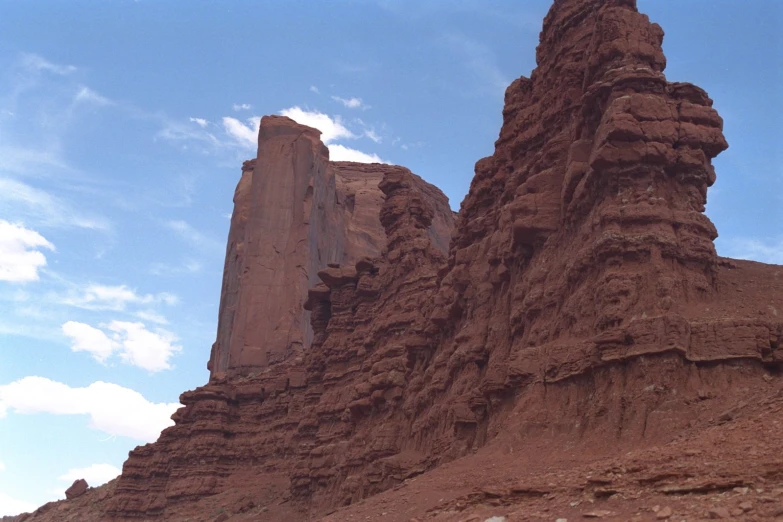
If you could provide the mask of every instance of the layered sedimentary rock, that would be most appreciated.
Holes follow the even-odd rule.
[[[378,186],[385,173],[403,169],[396,166],[342,162],[329,163],[327,149],[319,139],[320,132],[280,116],[267,116],[262,119],[259,132],[258,158],[245,163],[236,189],[223,278],[217,337],[208,364],[211,374],[247,375],[260,372],[270,365],[298,356],[311,344],[312,336],[308,312],[302,308],[308,288],[318,282],[317,272],[331,263],[352,263],[364,256],[377,257],[386,241],[379,217],[383,196]],[[443,251],[447,250],[454,219],[447,200],[442,192],[414,175],[415,181],[426,193],[438,213],[429,233]]]
[[[317,351],[324,337],[322,309],[309,305],[308,288],[317,293],[319,280],[333,286],[355,281],[382,252],[399,249],[405,235],[391,234],[390,200],[396,205],[394,213],[426,208],[426,222],[419,229],[422,245],[443,264],[455,217],[443,193],[403,167],[328,161],[328,152],[318,138],[319,132],[282,117],[264,117],[260,123],[258,159],[246,162],[234,198],[235,206],[229,234],[219,316],[218,335],[210,356],[211,384],[180,396],[183,408],[174,415],[176,425],[164,431],[157,443],[137,448],[126,463],[110,512],[117,516],[170,516],[169,507],[246,484],[248,477],[254,477],[256,487],[290,489],[296,466],[307,456],[303,440],[309,437],[308,419],[315,414],[307,409],[317,391],[315,362],[323,357]],[[411,209],[409,200],[385,196],[392,179],[400,179],[408,191],[417,193],[417,202]],[[387,282],[391,287],[415,274],[416,256],[411,257],[408,268],[401,266]],[[417,279],[407,292],[414,294],[407,306],[413,315],[422,290]],[[328,301],[329,287],[320,282]],[[299,425],[303,434],[291,432]],[[314,330],[316,342],[310,347]]]
[[[582,457],[669,441],[694,421],[712,425],[715,412],[734,403],[734,391],[751,398],[766,387],[783,365],[780,268],[718,258],[712,242],[718,233],[703,212],[708,188],[716,179],[710,160],[727,147],[721,121],[706,93],[693,85],[666,81],[661,29],[638,12],[632,0],[556,0],[544,23],[534,72],[507,88],[501,132],[493,156],[480,160],[446,252],[450,216],[439,193],[404,168],[328,163],[316,131],[277,117],[262,120],[257,163],[248,163],[237,190],[210,384],[181,395],[182,407],[156,443],[134,449],[124,466],[103,519],[217,519],[188,506],[224,506],[239,519],[262,505],[267,520],[314,520],[334,509],[398,485],[445,462],[486,449],[525,464],[556,462],[563,450],[578,448]]]

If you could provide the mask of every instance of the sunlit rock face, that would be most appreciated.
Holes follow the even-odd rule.
[[[476,163],[475,176],[454,224],[444,194],[402,167],[331,162],[317,131],[282,117],[265,117],[260,124],[258,159],[246,163],[237,190],[228,243],[217,339],[210,358],[210,383],[180,396],[183,406],[157,442],[132,450],[99,520],[184,519],[206,506],[223,506],[242,517],[262,501],[266,520],[316,520],[323,514],[398,485],[445,462],[487,449],[522,462],[555,458],[564,447],[578,448],[583,458],[669,441],[700,415],[701,401],[708,396],[713,412],[731,403],[736,390],[759,390],[767,386],[765,369],[782,364],[783,323],[771,303],[783,300],[779,267],[719,259],[712,243],[718,232],[704,214],[708,187],[716,180],[711,160],[727,147],[721,121],[706,93],[693,85],[666,81],[662,29],[637,11],[633,0],[556,0],[544,22],[534,71],[509,85],[495,154]]]
[[[318,282],[317,272],[331,263],[351,264],[361,258],[378,256],[387,241],[378,216],[384,197],[378,186],[385,173],[406,170],[392,165],[328,162],[328,150],[319,140],[320,132],[280,116],[267,116],[262,119],[259,134],[258,159],[246,162],[234,196],[235,208],[232,217],[226,256],[217,335],[208,366],[212,375],[250,375],[290,358],[300,357],[312,341],[309,312],[302,308],[309,288]],[[447,199],[440,190],[413,176],[439,213],[429,230],[440,250],[447,251],[454,220]]]

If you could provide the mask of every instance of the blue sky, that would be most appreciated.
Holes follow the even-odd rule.
[[[407,166],[444,190],[456,210],[469,187],[475,161],[491,153],[500,128],[503,91],[511,80],[532,70],[538,34],[550,1],[238,1],[226,2],[145,0],[0,2],[0,515],[18,513],[59,497],[72,480],[83,476],[94,486],[116,475],[130,448],[155,439],[177,405],[179,393],[207,382],[206,362],[214,338],[228,216],[242,160],[254,157],[255,129],[260,115],[282,113],[322,129],[334,159],[381,160]],[[720,230],[720,254],[783,264],[783,185],[782,164],[783,4],[775,0],[639,0],[640,9],[664,27],[669,80],[693,82],[709,91],[724,119],[730,148],[715,161],[719,180],[709,193],[708,213]]]

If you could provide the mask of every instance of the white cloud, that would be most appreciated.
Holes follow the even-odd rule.
[[[330,161],[349,161],[365,163],[390,163],[380,158],[377,154],[367,153],[332,142],[343,139],[355,139],[360,138],[347,128],[339,116],[331,117],[321,112],[304,110],[297,106],[280,111],[281,115],[286,116],[301,124],[316,128],[322,132],[321,139],[327,146],[330,152]],[[365,136],[370,137],[369,133],[377,137],[373,131],[365,131]]]
[[[249,104],[233,104],[232,108],[233,108],[234,111],[251,110],[251,105]]]
[[[388,163],[375,154],[367,153],[342,145],[337,145],[333,142],[345,139],[357,139],[366,137],[377,143],[381,143],[381,137],[372,129],[365,130],[358,134],[351,131],[339,115],[331,116],[315,110],[305,110],[297,105],[280,111],[281,115],[286,116],[301,124],[315,128],[321,132],[321,139],[331,151],[331,159],[339,161],[374,162]],[[210,122],[196,118],[190,118],[191,123],[196,123],[203,129],[194,130],[192,125],[188,127],[170,122],[159,132],[158,136],[166,139],[180,141],[198,141],[209,144],[212,150],[239,150],[246,154],[256,149],[260,122],[260,117],[251,117],[244,121],[226,116],[222,120],[225,137],[217,137],[202,128]],[[200,247],[223,248],[223,244],[208,238],[183,221],[176,220],[168,223],[169,228],[176,231],[186,240]],[[156,270],[162,273],[170,271],[157,266]],[[362,120],[354,120],[359,125],[366,127]],[[353,106],[357,102],[345,100]]]
[[[315,94],[320,94],[320,90],[316,87],[317,86],[311,85],[309,90],[312,92],[317,93]]]
[[[107,98],[99,94],[93,90],[83,85],[74,98],[74,103],[88,103],[101,106],[113,105],[113,102]]]
[[[38,270],[47,265],[47,260],[41,249],[55,250],[54,245],[37,232],[27,228],[20,224],[16,224],[0,219],[0,281],[20,283],[39,280]]]
[[[169,359],[174,355],[182,350],[181,346],[174,344],[178,339],[173,333],[159,328],[154,332],[147,330],[144,324],[139,322],[112,321],[108,326],[109,330],[113,332],[113,341],[118,347],[119,356],[125,363],[145,369],[152,372],[170,369]]]
[[[1,492],[0,493],[0,516],[14,516],[22,513],[31,512],[39,507],[35,504],[17,499]]]
[[[90,310],[100,310],[123,311],[131,304],[142,305],[147,305],[155,303],[161,303],[174,306],[179,300],[175,295],[164,292],[156,294],[140,294],[124,285],[110,285],[90,284],[78,293],[73,293],[64,298],[60,299],[60,303]]]
[[[356,108],[369,109],[370,107],[362,102],[361,98],[352,97],[347,99],[336,96],[330,96],[333,100],[340,103],[347,108]]]
[[[304,110],[297,106],[296,106],[279,111],[281,115],[288,117],[303,125],[309,126],[317,129],[322,132],[321,139],[326,145],[334,141],[342,139],[355,139],[357,136],[346,127],[339,116],[331,117],[318,111],[310,111]]]
[[[260,117],[249,117],[244,122],[232,117],[225,116],[221,120],[221,124],[216,124],[203,118],[190,117],[187,122],[181,121],[164,120],[162,128],[157,132],[156,137],[181,144],[182,150],[199,149],[202,154],[209,155],[214,154],[219,155],[230,154],[233,161],[238,161],[254,150],[257,145],[257,139]],[[222,132],[213,130],[222,128]]]
[[[0,385],[0,419],[10,411],[20,414],[48,413],[58,415],[87,415],[90,419],[89,426],[110,435],[129,437],[144,442],[151,442],[156,440],[162,430],[173,424],[170,417],[180,406],[176,403],[154,403],[147,400],[137,391],[114,384],[100,381],[95,382],[86,387],[77,388],[39,376],[29,376],[5,385]],[[4,505],[0,497],[0,505]]]
[[[94,464],[84,468],[72,468],[58,478],[60,480],[70,484],[76,480],[83,479],[92,487],[96,487],[102,485],[118,476],[122,471],[118,468],[109,464]]]
[[[251,148],[257,145],[258,130],[260,123],[260,118],[248,118],[248,126],[234,118],[228,117],[224,117],[222,121],[227,134],[235,140],[241,145]]]
[[[328,146],[330,153],[330,161],[347,161],[365,163],[384,163],[389,164],[389,162],[380,158],[377,154],[369,154],[338,144],[332,144]]]
[[[74,72],[78,69],[71,65],[59,65],[51,62],[38,55],[31,53],[22,53],[20,56],[20,64],[26,69],[33,71],[45,71],[60,75],[66,75]]]
[[[84,351],[90,353],[99,362],[104,363],[111,356],[115,349],[115,345],[109,337],[102,331],[86,324],[73,321],[68,321],[62,325],[61,329],[64,334],[71,339],[71,350],[75,352]]]
[[[100,363],[105,363],[110,356],[116,354],[127,364],[153,372],[171,369],[169,359],[182,350],[181,346],[174,344],[178,338],[171,332],[161,329],[150,332],[142,322],[111,321],[108,325],[102,325],[105,331],[83,323],[68,321],[62,325],[62,332],[71,339],[71,349],[75,352],[83,351],[88,352]],[[149,318],[149,313],[139,312]],[[156,319],[166,321],[160,315]]]
[[[68,203],[49,193],[13,179],[0,177],[0,201],[10,213],[12,212],[16,215],[25,215],[30,221],[48,226],[61,227],[75,227],[96,230],[110,230],[110,224],[106,219],[87,216],[76,210]],[[3,151],[0,149],[0,169],[4,168],[3,161]]]

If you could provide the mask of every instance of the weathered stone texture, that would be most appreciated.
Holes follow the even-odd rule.
[[[331,263],[354,263],[361,257],[376,257],[387,241],[378,217],[384,197],[378,186],[385,173],[408,170],[390,165],[341,162],[328,163],[328,149],[319,140],[319,131],[296,123],[287,117],[267,116],[262,119],[259,134],[258,159],[245,162],[236,191],[227,248],[217,336],[208,365],[212,375],[250,375],[289,358],[299,357],[312,341],[309,313],[302,307],[309,287],[318,283],[317,272]],[[454,219],[446,198],[441,191],[413,175],[415,182],[428,196],[438,212],[429,233],[443,251],[447,250]]]
[[[534,73],[514,81],[506,91],[502,128],[492,156],[480,160],[452,232],[452,214],[441,192],[402,167],[331,163],[316,131],[280,117],[265,117],[261,123],[258,160],[246,164],[237,190],[227,250],[217,338],[210,361],[210,384],[181,395],[182,407],[157,442],[133,449],[100,520],[175,519],[214,498],[233,499],[240,491],[264,500],[267,520],[314,520],[332,510],[390,488],[447,462],[496,445],[506,458],[537,462],[579,444],[580,458],[670,441],[690,425],[708,397],[712,412],[732,404],[734,390],[750,395],[764,388],[783,364],[782,280],[779,267],[718,258],[713,244],[718,232],[704,213],[708,187],[716,180],[711,160],[727,147],[720,118],[706,93],[694,85],[666,81],[662,29],[637,11],[634,0],[556,0],[544,22]],[[249,503],[231,503],[232,514],[244,514]],[[781,476],[771,468],[756,475]]]

